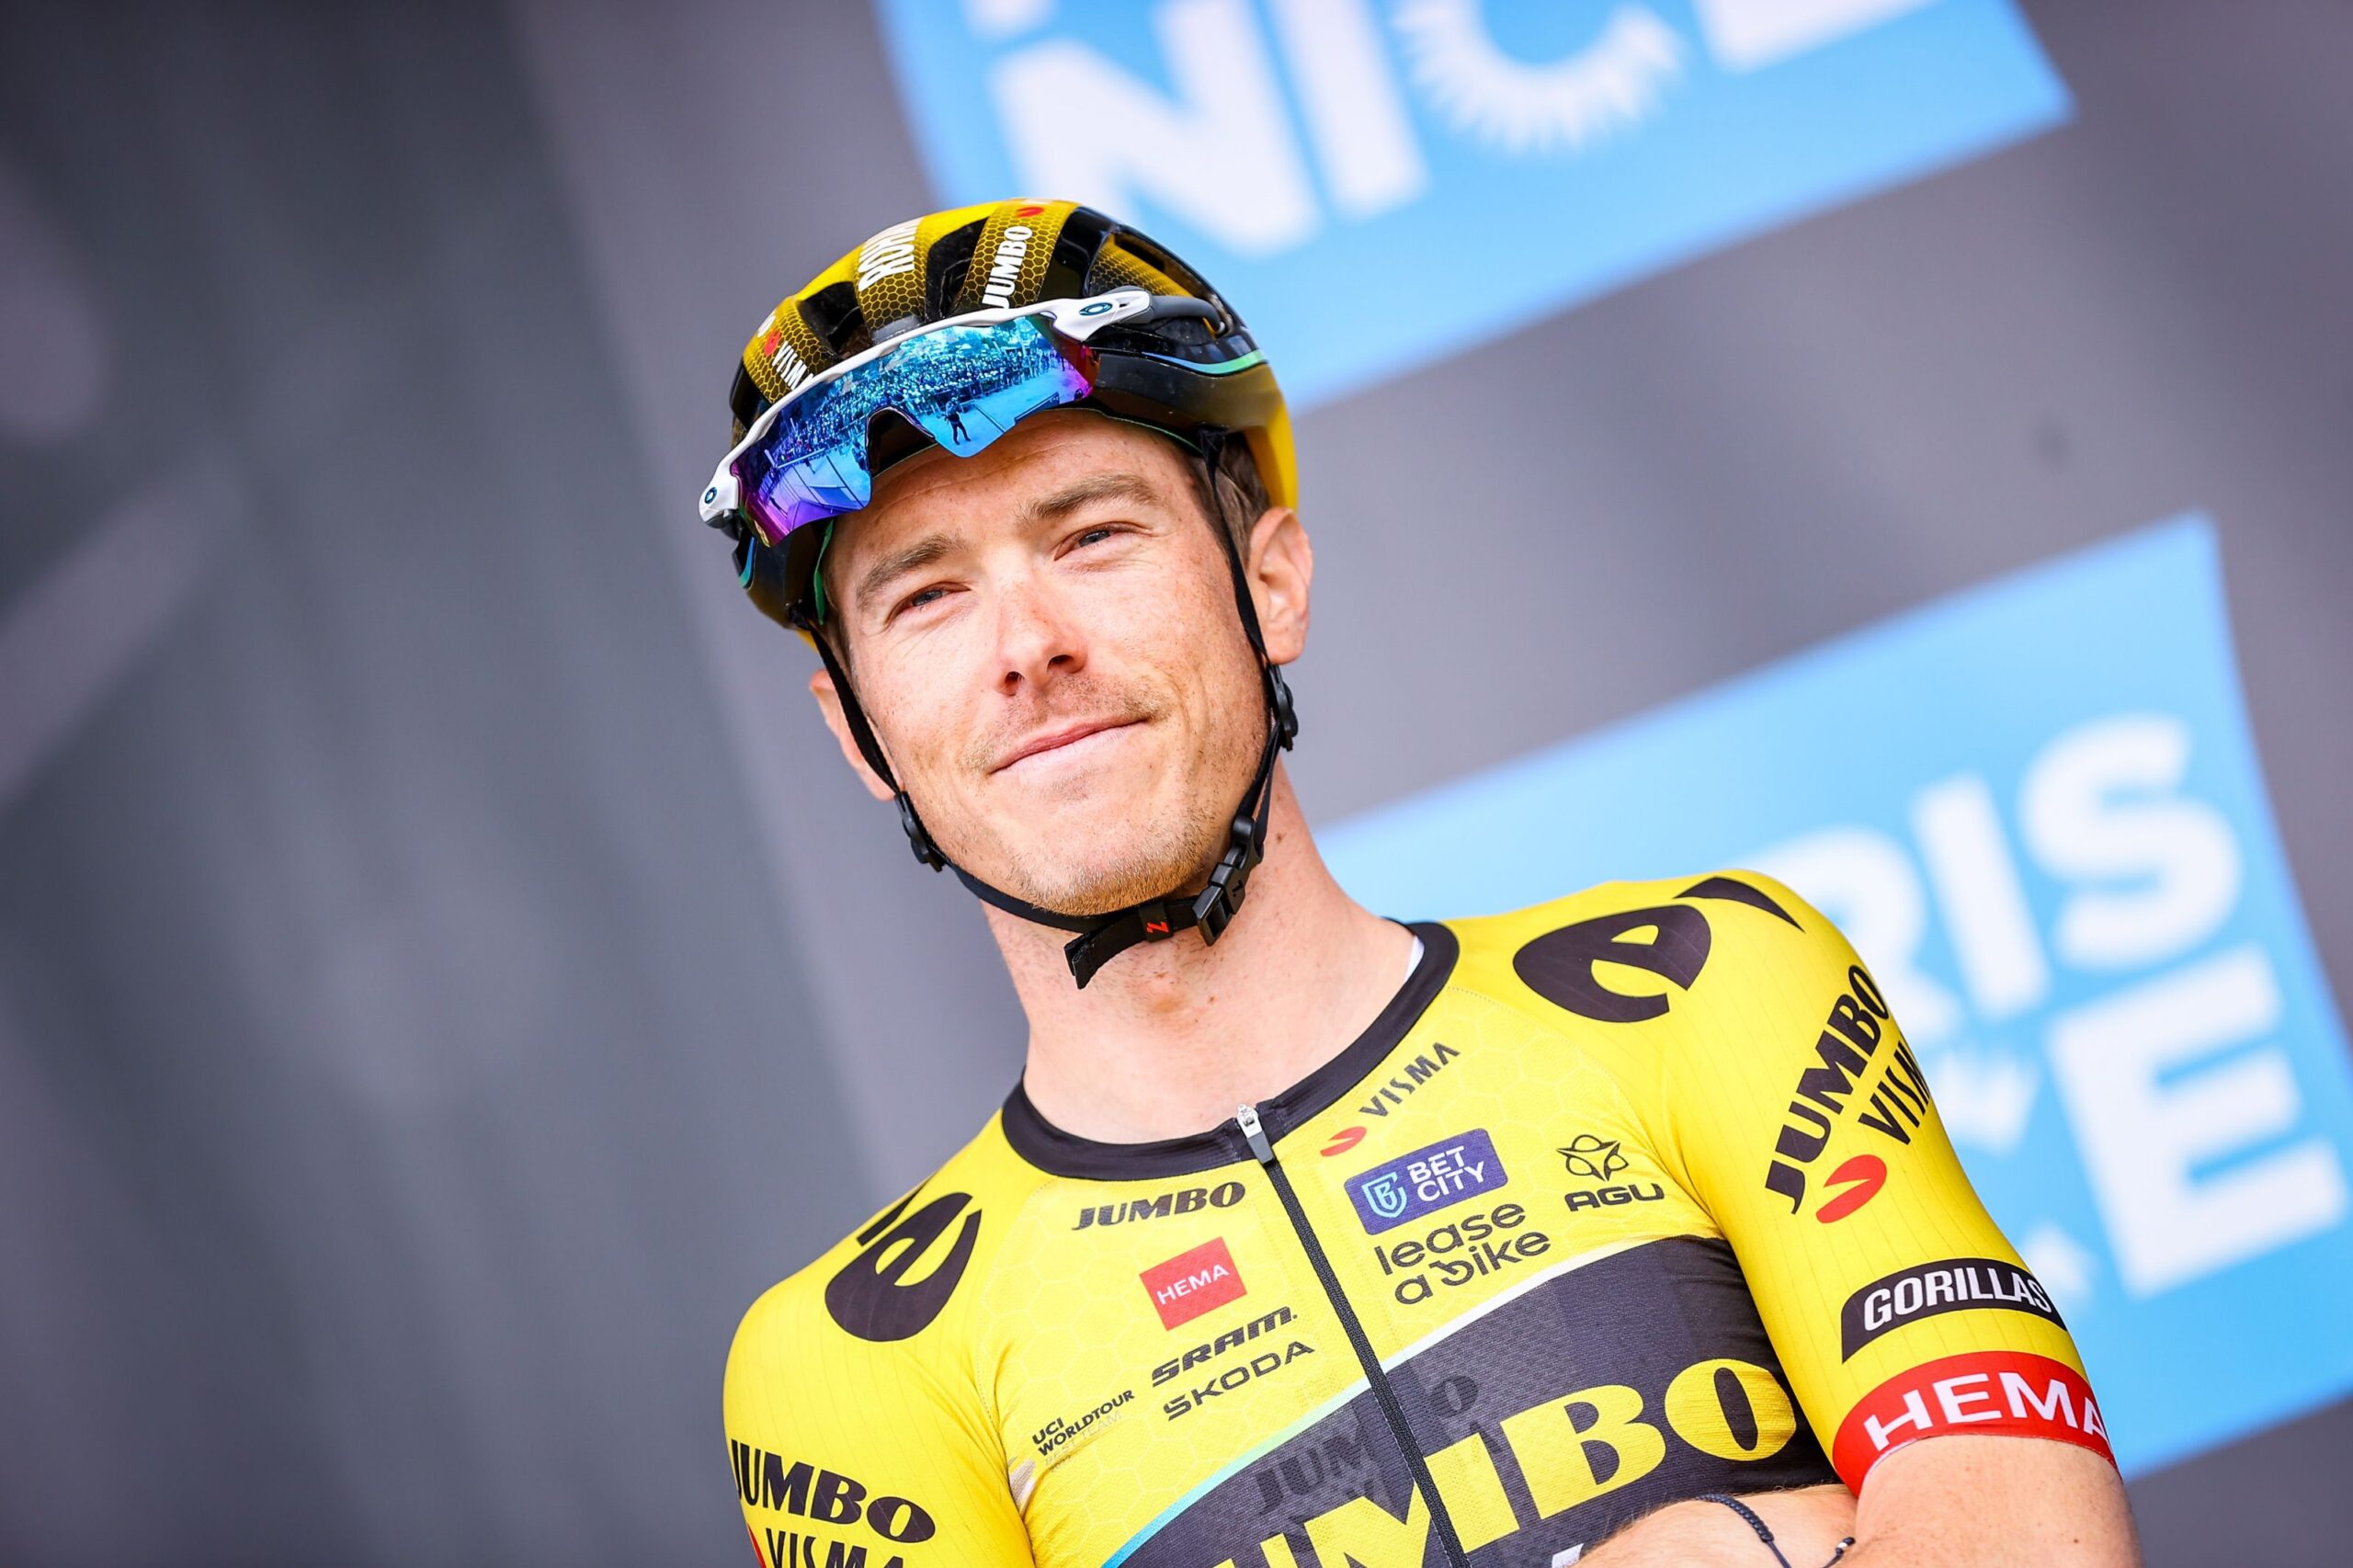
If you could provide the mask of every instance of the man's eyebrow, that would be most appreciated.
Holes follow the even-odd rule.
[[[854,592],[854,601],[862,606],[897,577],[936,562],[952,551],[957,543],[950,535],[936,531],[873,562],[859,577]]]
[[[1116,471],[1091,475],[1048,495],[1030,501],[1024,509],[1025,519],[1031,522],[1056,520],[1097,501],[1117,500],[1149,506],[1159,502],[1159,492],[1139,475]]]

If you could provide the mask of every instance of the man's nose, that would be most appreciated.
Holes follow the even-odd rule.
[[[1013,584],[1004,592],[999,604],[1000,689],[1007,696],[1016,695],[1025,682],[1041,687],[1056,676],[1068,676],[1085,666],[1084,640],[1056,594],[1033,580]]]

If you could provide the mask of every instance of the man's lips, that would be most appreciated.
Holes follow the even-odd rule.
[[[1057,751],[1097,734],[1133,726],[1135,720],[1113,718],[1089,721],[1073,724],[1033,737],[1010,753],[993,768],[991,772],[1001,772],[1030,758]]]

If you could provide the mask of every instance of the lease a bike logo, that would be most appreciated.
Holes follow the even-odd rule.
[[[1502,1187],[1508,1179],[1486,1130],[1473,1130],[1410,1153],[1347,1180],[1346,1189],[1367,1233],[1376,1234]]]
[[[908,1214],[920,1187],[856,1234],[862,1250],[828,1281],[824,1297],[832,1320],[847,1334],[879,1344],[904,1340],[921,1332],[939,1315],[961,1281],[977,1243],[982,1210],[963,1211],[973,1199],[969,1193],[947,1193]],[[945,1255],[916,1274],[961,1214],[963,1220]]]

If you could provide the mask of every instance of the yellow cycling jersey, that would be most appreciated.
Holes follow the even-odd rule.
[[[1919,1068],[1876,985],[1838,931],[1781,884],[1744,870],[1674,881],[1611,884],[1504,917],[1419,926],[1419,964],[1371,1028],[1309,1078],[1207,1133],[1144,1144],[1098,1144],[1046,1124],[1018,1087],[983,1131],[925,1184],[753,1305],[727,1364],[724,1415],[738,1494],[764,1567],[1327,1568],[1563,1563],[1629,1519],[1671,1500],[1863,1478],[1893,1449],[1945,1433],[2025,1434],[2108,1451],[2101,1418],[2058,1310],[1984,1210],[1952,1153]]]

